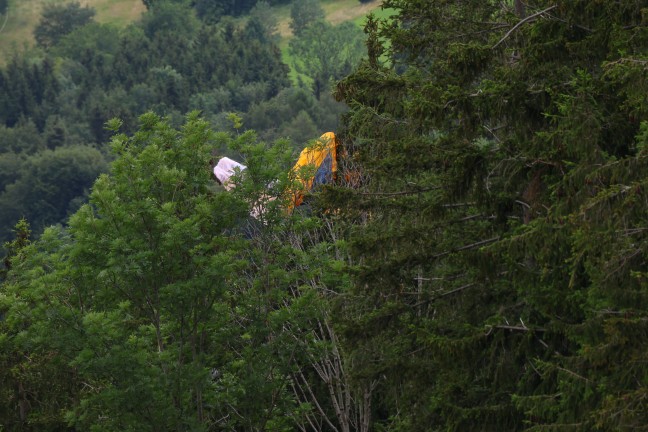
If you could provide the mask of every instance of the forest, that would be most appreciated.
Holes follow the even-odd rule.
[[[325,19],[321,1],[143,0],[146,10],[138,21],[121,27],[97,22],[92,6],[61,2],[45,7],[34,33],[35,47],[17,51],[0,66],[0,230],[6,256],[0,266],[0,431],[422,431],[648,431],[648,4],[642,0],[387,0],[359,26],[351,22],[334,25]],[[328,130],[337,134],[336,176],[330,183],[304,191],[305,203],[293,208],[289,196],[300,187],[293,165],[300,150]],[[228,191],[216,182],[209,163],[224,155],[246,164]],[[281,41],[271,11],[289,7],[291,40]],[[12,2],[0,1],[0,14],[10,12]]]

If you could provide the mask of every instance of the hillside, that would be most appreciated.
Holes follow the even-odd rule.
[[[34,43],[33,31],[39,20],[43,5],[52,2],[47,0],[9,0],[9,7],[8,12],[0,24],[0,64],[4,63],[10,54],[13,48],[20,48],[26,45],[30,46]],[[97,13],[95,19],[102,23],[113,23],[120,26],[124,26],[133,21],[137,20],[146,9],[141,0],[81,0],[80,4],[93,7]],[[380,6],[380,0],[375,0],[369,3],[361,4],[356,0],[328,0],[321,3],[327,15],[327,20],[334,24],[349,20],[355,20],[365,15],[370,11]],[[290,6],[275,7],[275,12],[278,23],[278,31],[282,38],[288,38],[292,36],[289,26],[290,16]]]

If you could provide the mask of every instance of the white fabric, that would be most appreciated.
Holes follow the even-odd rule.
[[[235,185],[231,180],[231,177],[238,172],[244,171],[247,167],[244,165],[227,157],[223,157],[218,162],[213,171],[215,175],[226,190],[229,191],[233,189]],[[277,198],[268,196],[264,194],[260,197],[258,201],[252,205],[250,215],[256,219],[260,219],[265,211],[265,205]]]
[[[244,170],[248,167],[227,157],[224,157],[219,160],[217,165],[213,169],[214,174],[226,190],[230,190],[235,186],[229,179],[236,173],[237,169],[239,172]]]

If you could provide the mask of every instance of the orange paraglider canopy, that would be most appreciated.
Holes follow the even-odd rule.
[[[326,132],[316,142],[302,150],[296,163],[292,169],[291,172],[295,179],[296,186],[292,192],[291,201],[289,205],[291,209],[302,204],[306,194],[311,191],[319,185],[331,183],[336,180],[337,172],[337,140],[334,132]]]

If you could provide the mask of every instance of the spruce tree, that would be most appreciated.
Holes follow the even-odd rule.
[[[384,5],[398,11],[388,23],[367,22],[369,61],[337,86],[337,96],[353,108],[346,119],[346,177],[352,187],[337,189],[326,198],[350,224],[355,281],[336,312],[357,380],[379,381],[376,401],[377,423],[390,430],[521,430],[525,429],[624,430],[645,424],[644,394],[646,370],[637,360],[645,353],[645,261],[642,146],[645,139],[646,103],[646,8],[636,1],[606,2],[577,1],[479,2],[386,0]]]

